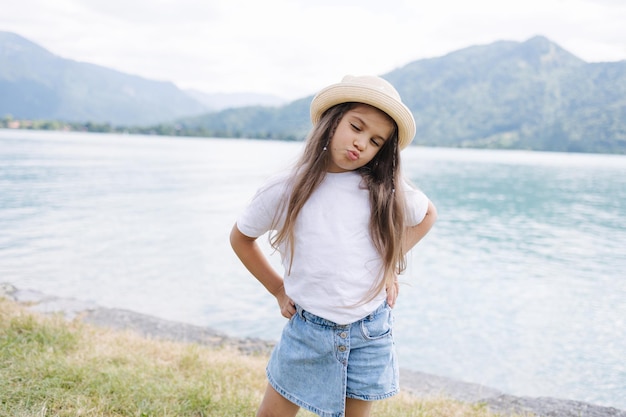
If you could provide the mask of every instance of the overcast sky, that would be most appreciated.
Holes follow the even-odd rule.
[[[358,0],[16,0],[0,0],[0,31],[14,32],[65,58],[92,63],[152,79],[171,81],[182,89],[192,88],[207,92],[249,92],[270,93],[289,99],[304,97],[331,83],[339,81],[344,74],[383,74],[418,59],[436,57],[471,45],[486,44],[499,40],[524,41],[536,35],[543,35],[588,62],[626,60],[626,0]]]

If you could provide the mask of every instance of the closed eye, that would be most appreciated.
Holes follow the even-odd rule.
[[[371,143],[377,147],[379,147],[382,145],[381,142],[382,141],[377,138],[373,137],[370,140]],[[358,125],[353,123],[350,123],[351,126],[353,130],[354,130],[357,132],[362,132],[362,128]]]

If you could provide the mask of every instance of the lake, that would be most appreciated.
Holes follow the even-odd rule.
[[[412,251],[396,309],[396,337],[401,367],[486,385],[514,395],[558,397],[626,409],[626,156],[410,147],[403,152],[403,168],[407,176],[435,202],[440,218],[430,234]],[[277,340],[284,322],[274,301],[238,261],[228,244],[228,235],[238,213],[268,176],[287,168],[301,150],[301,143],[226,139],[200,139],[78,133],[0,130],[0,281],[24,288],[214,328],[235,336],[249,336]],[[279,266],[276,254],[271,261]]]

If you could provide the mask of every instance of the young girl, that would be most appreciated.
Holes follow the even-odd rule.
[[[392,335],[392,311],[398,292],[397,275],[405,269],[407,252],[429,231],[436,218],[435,208],[425,195],[403,180],[400,167],[400,150],[409,145],[415,133],[415,120],[393,86],[381,78],[345,76],[343,80],[320,91],[313,100],[310,108],[313,126],[302,155],[290,175],[273,179],[259,190],[232,229],[230,240],[236,254],[247,268],[277,300],[282,315],[289,319],[267,365],[268,385],[257,416],[296,416],[300,406],[323,417],[369,416],[372,401],[390,397],[398,392],[398,368]],[[271,245],[280,252],[284,271],[284,278],[273,268],[256,243],[256,239],[269,231]]]

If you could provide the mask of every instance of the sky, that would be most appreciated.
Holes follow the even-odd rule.
[[[249,92],[271,94],[290,100],[307,96],[330,84],[340,81],[343,75],[383,74],[420,59],[438,57],[463,48],[503,40],[522,42],[536,35],[544,36],[585,61],[592,62],[626,60],[626,0],[338,0],[0,0],[0,30],[17,33],[61,57],[95,64],[151,79],[172,82],[182,89],[194,89],[209,93],[232,93]]]

